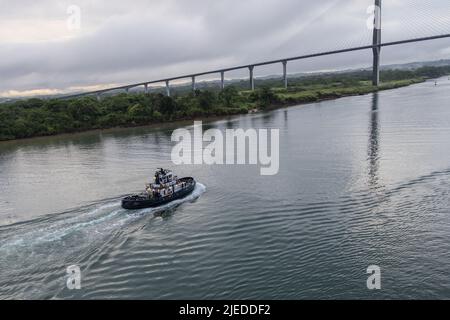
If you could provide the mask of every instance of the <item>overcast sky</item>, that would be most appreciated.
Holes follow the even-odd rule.
[[[69,0],[30,0],[10,1],[0,0],[0,96],[16,96],[55,93],[94,89],[179,75],[242,64],[293,56],[324,50],[369,44],[371,40],[371,31],[366,26],[370,15],[367,11],[373,0],[175,0]],[[383,0],[383,41],[430,35],[436,33],[450,33],[450,0]],[[450,39],[383,49],[382,60],[383,64],[450,58]],[[299,72],[371,66],[371,55],[369,51],[318,58],[289,64],[289,72]],[[255,69],[256,76],[281,72],[281,65]],[[245,76],[243,72],[232,72],[228,78]]]

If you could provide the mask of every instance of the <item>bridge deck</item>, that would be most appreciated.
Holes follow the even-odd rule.
[[[439,35],[419,38],[418,38],[382,43],[379,45],[370,45],[322,52],[281,59],[267,61],[251,64],[249,64],[214,70],[166,78],[127,85],[109,88],[100,90],[85,92],[63,96],[59,98],[64,99],[96,94],[100,94],[117,90],[126,90],[135,87],[158,83],[167,83],[174,80],[193,78],[200,76],[219,73],[220,74],[230,71],[267,65],[280,63],[317,57],[355,51],[366,50],[381,47],[393,46],[398,45],[417,42],[433,40],[446,38],[450,38],[450,34]]]

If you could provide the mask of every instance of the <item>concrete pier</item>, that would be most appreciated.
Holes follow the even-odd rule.
[[[224,90],[225,86],[225,82],[224,84],[225,79],[224,75],[224,71],[222,71],[221,74],[221,90]]]
[[[283,67],[283,80],[285,89],[287,89],[288,85],[287,70],[287,61],[283,61],[282,63]]]
[[[166,82],[165,80],[166,88],[166,94],[169,98],[170,96],[170,85],[168,79]]]
[[[254,66],[250,66],[249,69],[250,86],[250,88],[253,92],[255,88],[254,81],[254,76],[253,69],[254,71]]]
[[[147,95],[149,91],[148,88],[148,84],[144,84],[144,90]]]
[[[100,93],[97,93],[96,96],[97,101],[101,102],[99,101],[101,101],[101,97]]]
[[[196,88],[195,76],[192,76],[192,91],[195,92]]]
[[[381,45],[380,47],[381,41],[381,0],[375,0],[374,28],[373,31],[373,45],[377,47],[372,48],[373,52],[373,70],[372,83],[374,86],[378,86],[380,81],[380,57]]]

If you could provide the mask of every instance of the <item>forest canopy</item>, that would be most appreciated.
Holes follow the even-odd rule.
[[[238,82],[228,86],[222,91],[217,88],[207,88],[193,92],[185,88],[181,88],[170,97],[157,93],[124,93],[102,97],[100,101],[93,97],[82,97],[70,99],[42,99],[34,98],[0,104],[0,140],[7,140],[49,135],[123,126],[134,126],[199,117],[222,116],[247,113],[253,109],[266,109],[282,106],[316,101],[350,95],[370,93],[374,91],[399,87],[422,81],[426,78],[434,78],[450,74],[450,66],[442,67],[425,67],[414,70],[386,70],[381,72],[382,83],[378,89],[370,84],[371,71],[366,71],[326,74],[289,79],[289,87],[285,90],[280,79],[256,80],[257,91],[249,91],[247,81]]]

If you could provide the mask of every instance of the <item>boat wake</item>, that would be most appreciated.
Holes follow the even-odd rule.
[[[35,245],[45,242],[51,242],[64,239],[79,232],[88,233],[94,232],[98,234],[109,233],[113,230],[129,222],[150,214],[159,215],[184,203],[196,200],[200,195],[206,191],[206,187],[198,182],[193,192],[187,196],[156,208],[150,208],[132,211],[121,208],[120,200],[104,203],[98,203],[94,205],[72,210],[66,214],[71,217],[52,223],[48,220],[42,221],[32,221],[18,225],[19,229],[32,229],[27,232],[22,232],[18,235],[14,232],[16,235],[6,240],[4,235],[9,233],[8,230],[2,232],[0,251],[1,252],[10,247]],[[7,229],[14,229],[15,225],[10,225]]]
[[[43,218],[2,227],[0,234],[0,268],[2,272],[0,279],[0,288],[4,281],[11,280],[16,275],[23,274],[23,269],[32,268],[38,269],[42,263],[55,265],[59,264],[76,263],[81,260],[86,259],[116,235],[124,232],[128,225],[141,224],[143,219],[148,220],[172,210],[181,205],[195,200],[206,191],[206,187],[198,182],[193,192],[185,197],[159,207],[132,211],[122,209],[120,199],[110,199],[98,202],[87,206],[74,209],[64,213],[53,215]]]

